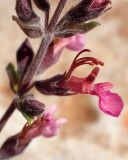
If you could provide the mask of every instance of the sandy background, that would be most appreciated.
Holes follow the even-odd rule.
[[[47,105],[54,104],[58,104],[58,116],[66,116],[69,120],[69,121],[62,130],[59,136],[51,139],[45,139],[41,137],[34,140],[23,154],[13,159],[14,160],[80,160],[128,160],[128,107],[127,109],[128,102],[128,55],[128,0],[116,1],[118,0],[112,0],[113,4],[113,9],[97,20],[102,23],[102,25],[86,35],[85,47],[94,51],[90,54],[100,59],[105,62],[105,66],[101,70],[99,77],[97,78],[97,82],[110,81],[115,85],[113,90],[120,93],[124,100],[125,106],[123,112],[119,118],[113,118],[100,112],[97,107],[97,98],[84,95],[79,95],[71,97],[58,98],[53,96],[47,97],[39,94],[34,89],[33,92],[36,96],[39,99]],[[11,20],[11,16],[16,13],[14,12],[15,1],[1,0],[0,3],[0,76],[0,117],[2,116],[14,95],[9,89],[7,76],[5,72],[5,68],[8,62],[15,62],[15,52],[26,37],[16,24],[16,23]],[[16,133],[17,133],[26,122],[17,110],[15,113],[7,124],[0,136],[0,144],[2,144],[7,137]],[[75,54],[75,53],[65,50],[59,63],[39,78],[49,77],[57,73],[65,71],[69,66]],[[81,75],[90,69],[85,67],[77,70],[76,74]],[[40,39],[31,41],[36,52]],[[65,8],[64,13],[70,6],[69,4],[75,3],[78,1],[69,0],[69,1]],[[52,3],[52,8],[55,8],[57,1],[53,0]]]

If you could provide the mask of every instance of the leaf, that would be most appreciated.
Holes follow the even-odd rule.
[[[16,0],[16,10],[18,17],[14,16],[12,16],[12,19],[17,22],[17,23],[25,34],[29,37],[32,38],[37,38],[41,37],[43,33],[42,34],[42,29],[39,16],[37,16],[33,10],[31,2],[31,0]]]
[[[26,114],[25,112],[21,112],[23,116],[24,116],[30,126],[34,121],[34,117],[31,116]]]
[[[19,79],[18,74],[15,69],[14,65],[11,63],[9,63],[6,68],[7,73],[9,78],[10,84],[10,86],[14,93],[15,91],[15,94],[18,90],[18,85]]]
[[[25,73],[32,60],[34,56],[34,53],[28,39],[26,39],[22,44],[18,50],[17,49],[17,53],[16,57],[18,66],[18,70],[20,77]]]
[[[59,25],[63,23],[63,22],[72,23],[80,23],[85,22],[87,21],[98,17],[109,9],[109,8],[106,9],[107,5],[111,3],[110,0],[99,0],[101,1],[93,0],[81,0],[77,5],[71,8],[61,20],[60,19]]]
[[[33,22],[29,21],[27,22],[21,21],[18,17],[14,16],[12,18],[15,22],[16,20],[16,22],[22,30],[28,37],[33,38],[38,38],[42,37],[43,33],[42,28],[40,22]]]
[[[86,33],[90,31],[101,24],[97,23],[99,22],[92,21],[88,23],[70,23],[62,24],[56,27],[55,34],[55,36],[59,37],[63,37],[63,38],[72,36],[78,34],[82,34]]]
[[[31,22],[29,21],[33,22],[37,22],[41,20],[40,19],[35,13],[32,8],[32,5],[31,0],[16,0],[16,8],[15,6],[16,12],[20,20],[24,22],[29,22],[27,21]]]
[[[50,4],[49,0],[34,0],[35,5],[41,10],[47,12],[48,12],[50,8]]]

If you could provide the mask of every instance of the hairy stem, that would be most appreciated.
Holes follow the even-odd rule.
[[[46,16],[46,26],[44,26],[48,28],[47,30],[45,27],[45,33],[40,46],[36,56],[35,57],[31,64],[28,68],[27,72],[26,73],[22,79],[21,84],[20,82],[19,93],[17,94],[21,95],[20,94],[22,95],[26,93],[27,89],[33,78],[33,77],[37,72],[39,68],[41,63],[47,52],[48,47],[53,38],[53,32],[60,15],[65,5],[67,0],[60,0],[60,1],[54,14],[51,20],[49,27],[48,26],[49,12]],[[0,130],[1,132],[3,128],[12,114],[15,110],[14,100],[12,102],[7,110],[3,116],[0,121]]]
[[[6,124],[8,120],[14,111],[15,109],[14,101],[12,101],[12,102],[3,116],[0,121],[0,132],[1,132],[3,128]]]
[[[20,87],[21,92],[20,90],[21,93],[23,89],[24,91],[27,86],[28,88],[28,86],[32,80],[34,76],[37,72],[40,66],[40,65],[44,58],[47,52],[48,47],[53,38],[53,32],[60,15],[65,5],[67,0],[60,0],[60,1],[54,14],[52,18],[48,29],[44,35],[44,37],[42,41],[36,56],[29,67],[28,68],[28,69],[21,82]]]
[[[55,28],[60,15],[67,1],[68,0],[60,0],[60,2],[57,7],[57,9],[56,9],[54,14],[49,25],[49,31],[52,32],[53,32]]]
[[[45,13],[45,30],[49,29],[48,28],[49,20],[49,11],[48,11],[46,12]]]

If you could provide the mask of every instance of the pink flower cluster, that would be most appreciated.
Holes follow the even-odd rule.
[[[19,135],[19,137],[20,141],[24,141],[26,142],[30,141],[34,138],[38,136],[42,136],[41,135],[45,137],[50,137],[48,138],[55,136],[58,132],[60,127],[67,122],[67,119],[65,118],[56,119],[54,113],[55,115],[56,110],[56,106],[54,104],[53,106],[49,107],[47,111],[44,112],[42,116],[37,118],[32,125],[30,125],[26,124]]]

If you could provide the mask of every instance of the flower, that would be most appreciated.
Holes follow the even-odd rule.
[[[76,77],[72,75],[72,72],[79,66],[84,64],[88,64],[93,65],[93,64],[98,65],[103,65],[103,62],[102,62],[97,59],[90,57],[78,58],[79,55],[85,51],[87,51],[88,50],[83,50],[76,56],[69,70],[66,74],[64,80],[57,84],[61,87],[66,88],[75,93],[86,94],[95,95],[99,97],[99,108],[105,113],[115,117],[119,116],[123,108],[123,102],[120,96],[116,93],[113,93],[109,90],[112,88],[112,84],[108,82],[94,84],[94,80],[95,80],[99,72],[99,68],[97,67],[95,67],[92,71],[87,77],[83,78]]]
[[[8,138],[4,143],[0,149],[0,159],[7,159],[14,156],[21,154],[26,148],[32,140],[34,138],[41,135],[45,137],[49,137],[49,138],[54,136],[57,135],[58,132],[60,127],[68,121],[64,118],[56,119],[54,116],[54,115],[56,111],[56,106],[54,105],[50,107],[49,108],[42,116],[37,118],[34,122],[34,123],[30,125],[27,123],[21,131],[21,132],[15,135]]]
[[[37,118],[32,125],[30,125],[26,124],[21,132],[20,137],[21,140],[25,141],[29,141],[36,137],[41,135],[45,137],[52,137],[56,135],[57,135],[58,132],[60,127],[64,124],[65,124],[67,120],[64,118],[56,119],[54,116],[54,115],[56,111],[56,106],[54,105],[50,107],[49,108],[46,112],[44,112],[43,116]]]

